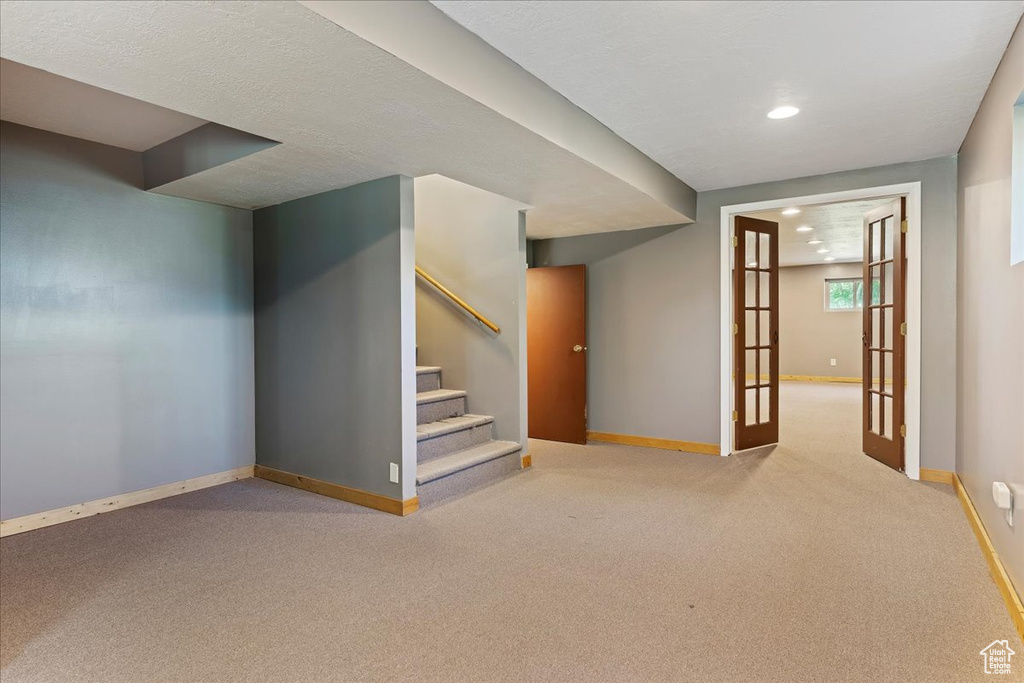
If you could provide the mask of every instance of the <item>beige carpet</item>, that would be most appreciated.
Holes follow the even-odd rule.
[[[858,454],[859,411],[855,386],[791,384],[783,391],[783,445],[771,452],[723,458],[597,444],[583,447],[531,442],[535,468],[495,486],[403,519],[262,481],[249,480],[5,539],[0,544],[0,642],[3,683],[30,681],[444,681],[985,681],[979,650],[999,637],[1017,651],[1016,673],[1024,672],[1024,652],[951,488],[914,482]]]

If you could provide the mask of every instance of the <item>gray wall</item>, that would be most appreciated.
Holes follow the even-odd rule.
[[[145,189],[151,189],[238,159],[274,146],[280,143],[250,133],[214,123],[208,123],[146,150],[143,154]]]
[[[798,266],[781,268],[779,272],[779,293],[780,375],[794,375],[832,377],[861,377],[863,317],[861,309],[846,311],[825,311],[824,282],[826,278],[860,278],[862,274],[862,263],[843,263]],[[830,365],[831,357],[837,360],[835,368]]]
[[[256,394],[256,461],[262,465],[395,498],[409,498],[415,472],[408,470],[410,450],[415,450],[414,391],[411,325],[403,325],[403,312],[411,323],[412,310],[403,310],[404,287],[412,287],[412,268],[403,269],[403,250],[412,249],[411,223],[412,180],[394,176],[254,211]],[[389,466],[392,462],[400,464],[403,484],[389,482]]]
[[[697,222],[683,227],[634,246],[614,245],[619,250],[608,257],[598,243],[623,239],[623,233],[534,242],[534,261],[537,266],[589,263],[588,288],[589,402],[592,430],[719,444],[720,210],[721,206],[918,181],[922,182],[923,372],[922,401],[922,466],[950,470],[954,467],[956,372],[955,326],[956,250],[956,158],[945,158],[699,193]],[[573,252],[586,249],[583,259],[576,259]],[[594,253],[600,260],[588,261]]]
[[[959,153],[959,267],[957,293],[958,305],[958,398],[956,467],[1019,594],[1024,595],[1024,375],[1024,263],[1010,266],[1012,110],[1024,90],[1024,29],[1019,25]],[[994,505],[991,493],[992,481],[1004,481],[1014,488],[1016,508],[1015,527],[1010,528]]]
[[[4,122],[0,126],[0,418],[0,517],[8,519],[246,466],[254,462],[253,387],[252,252],[251,212],[143,192],[143,155]]]
[[[502,332],[495,336],[421,279],[416,293],[418,363],[441,366],[443,387],[468,390],[468,409],[472,413],[494,415],[495,438],[526,444],[525,376],[526,364],[525,327],[525,284],[526,254],[524,205],[505,198],[438,175],[415,179],[415,215],[416,261],[423,269],[498,325]]]

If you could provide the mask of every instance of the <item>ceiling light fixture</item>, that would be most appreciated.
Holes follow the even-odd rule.
[[[809,232],[813,230],[814,229],[808,226],[801,226],[797,228],[796,229],[797,232]]]
[[[811,245],[815,245],[823,243],[822,242],[822,240],[818,239],[812,239],[807,242],[807,244]]]
[[[782,215],[793,215],[801,213],[799,208],[788,208],[781,211]]]
[[[823,248],[817,250],[817,253],[822,254],[829,253],[830,250],[825,248]]]
[[[829,262],[834,261],[835,259],[835,257],[834,257],[829,256],[824,258],[824,261]]]
[[[797,107],[789,106],[781,106],[770,111],[767,115],[769,119],[785,119],[796,115],[800,111]]]

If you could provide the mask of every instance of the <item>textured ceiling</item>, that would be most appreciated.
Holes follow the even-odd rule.
[[[520,0],[434,0],[434,4],[599,120],[698,191],[956,154],[1024,7],[1021,1],[917,2],[781,2],[768,0],[716,2],[569,2]],[[800,107],[798,117],[778,121],[765,118],[768,110],[783,104]]]
[[[4,59],[0,59],[0,119],[128,150],[143,151],[204,124],[203,120]]]
[[[752,217],[779,223],[779,265],[783,267],[824,263],[824,257],[833,257],[836,262],[860,262],[863,258],[863,215],[876,207],[889,201],[889,199],[871,199],[831,204],[789,207],[800,209],[800,214],[782,215],[782,209],[742,214]],[[798,232],[797,227],[812,227],[810,232]],[[828,249],[829,253],[821,254],[817,253],[819,249]],[[821,240],[821,244],[807,244],[813,240]]]
[[[338,2],[334,0],[298,0],[303,5],[457,91],[633,186],[665,205],[692,219],[696,211],[696,192],[591,116],[477,36],[463,27],[426,0],[398,2]]]
[[[133,98],[278,141],[281,145],[160,187],[164,193],[235,206],[260,207],[397,173],[415,177],[437,173],[533,206],[527,224],[530,237],[546,237],[686,222],[682,216],[639,190],[294,2],[182,2],[136,3],[114,2],[3,2],[0,6],[0,51],[2,57]]]

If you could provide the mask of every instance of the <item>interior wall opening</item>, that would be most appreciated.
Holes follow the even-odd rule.
[[[915,479],[919,477],[919,389],[911,382],[920,369],[920,339],[907,340],[910,318],[919,319],[919,239],[908,240],[910,224],[919,225],[919,197],[915,184],[800,198],[781,199],[741,206],[723,207],[723,249],[730,248],[722,310],[729,313],[728,338],[723,349],[731,363],[727,389],[723,381],[723,408],[728,400],[728,428],[723,427],[723,454],[770,444],[819,439],[838,448],[864,452]]]

